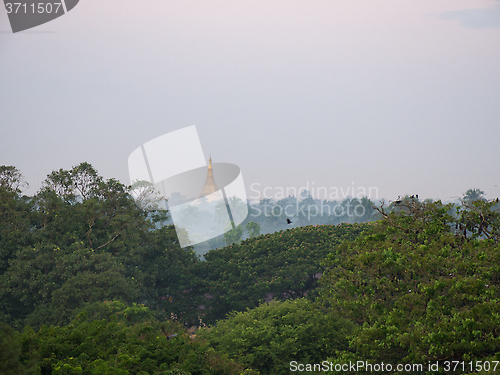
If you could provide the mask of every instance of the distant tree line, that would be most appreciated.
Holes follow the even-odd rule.
[[[278,201],[268,198],[255,202],[248,203],[248,216],[237,228],[229,233],[194,246],[196,253],[203,254],[210,250],[223,247],[254,236],[258,234],[265,234],[283,230],[311,225],[337,225],[343,223],[364,223],[376,220],[381,218],[379,212],[375,210],[374,206],[377,202],[372,201],[366,197],[358,198],[346,198],[341,201],[328,201],[314,198],[305,190],[301,197],[289,196]]]

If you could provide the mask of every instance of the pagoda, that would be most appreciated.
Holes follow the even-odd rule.
[[[219,190],[219,189],[216,184],[213,176],[212,161],[210,156],[206,180],[201,191],[200,196],[201,197],[209,195]]]

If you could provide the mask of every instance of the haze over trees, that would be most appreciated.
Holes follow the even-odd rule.
[[[343,223],[364,223],[379,219],[380,215],[373,207],[374,202],[366,197],[358,198],[348,197],[340,201],[333,201],[314,199],[306,190],[301,197],[289,196],[278,201],[266,198],[256,202],[251,202],[248,206],[248,217],[230,233],[193,246],[197,254],[203,255],[210,250],[227,246],[247,238],[255,236],[255,231],[251,229],[255,223],[259,225],[259,234],[266,234],[298,227],[302,227],[310,225],[337,225]]]

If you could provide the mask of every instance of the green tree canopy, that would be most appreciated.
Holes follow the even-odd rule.
[[[347,349],[348,343],[346,337],[352,327],[349,322],[327,312],[327,310],[305,299],[299,299],[281,302],[275,301],[266,303],[245,312],[232,313],[227,319],[218,322],[216,326],[198,331],[197,336],[206,339],[211,346],[218,352],[228,354],[230,358],[236,358],[244,364],[259,371],[263,374],[276,375],[290,374],[290,362],[294,360],[303,363],[318,363],[326,359],[327,355],[333,351]]]
[[[335,248],[327,258],[325,265],[329,269],[322,278],[321,297],[333,312],[356,322],[359,328],[350,337],[350,350],[336,355],[335,360],[341,363],[347,360],[370,360],[376,363],[423,363],[448,360],[468,361],[500,357],[500,340],[496,328],[500,323],[500,245],[496,240],[463,235],[459,225],[472,213],[466,206],[456,211],[451,204],[445,205],[440,202],[423,202],[413,199],[406,203],[402,203],[399,212],[387,214],[382,210],[385,218],[355,240],[345,242]],[[491,212],[490,220],[484,224],[494,234],[498,229],[497,219],[491,210],[492,201],[482,206],[473,206],[483,213]]]
[[[320,264],[334,246],[344,239],[352,239],[368,227],[368,224],[342,224],[338,226],[328,225],[303,227],[247,239],[240,244],[236,244],[220,249],[209,251],[205,256],[206,261],[200,267],[199,277],[205,281],[206,288],[205,303],[206,308],[205,320],[210,323],[223,318],[232,310],[241,311],[258,306],[261,301],[275,298],[279,300],[304,297],[314,289],[324,269]]]
[[[182,326],[170,320],[161,323],[153,320],[148,320],[148,308],[137,305],[128,308],[116,301],[103,304],[99,303],[90,306],[68,325],[62,326],[43,326],[36,332],[29,328],[25,329],[21,336],[21,342],[24,349],[19,358],[38,358],[38,373],[58,375],[86,374],[90,375],[103,374],[123,375],[134,374],[146,375],[150,374],[209,375],[236,375],[244,372],[244,366],[234,361],[223,358],[201,342],[190,339]],[[256,374],[249,370],[248,375]],[[89,313],[95,316],[89,319]]]
[[[193,321],[197,319],[188,291],[192,289],[194,278],[190,276],[192,266],[198,261],[191,248],[180,249],[173,226],[155,227],[155,220],[166,216],[165,212],[159,212],[153,219],[150,209],[146,210],[134,201],[129,188],[112,179],[105,180],[86,162],[67,171],[62,169],[51,173],[39,193],[30,198],[21,196],[19,191],[11,188],[18,181],[8,176],[20,176],[15,169],[3,167],[2,179],[8,182],[0,184],[0,301],[0,317],[13,326],[23,327],[26,323],[38,327],[44,324],[66,324],[84,304],[113,299],[119,299],[126,302],[145,302],[168,315],[173,312]]]

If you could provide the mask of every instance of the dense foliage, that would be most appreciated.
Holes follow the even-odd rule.
[[[0,318],[12,325],[21,327],[27,324],[38,327],[44,324],[67,324],[84,304],[109,299],[145,303],[159,311],[166,310],[167,315],[174,311],[195,322],[196,314],[191,313],[191,306],[195,305],[190,294],[183,292],[192,287],[193,278],[189,277],[190,269],[198,260],[192,249],[180,249],[174,229],[170,226],[155,229],[155,221],[164,219],[165,213],[145,211],[138,206],[125,186],[114,180],[103,180],[89,164],[84,163],[68,171],[60,170],[49,175],[39,193],[31,198],[22,196],[14,184],[0,183],[0,200],[2,207],[0,222]],[[10,169],[4,168],[0,181],[9,181],[6,176]]]
[[[4,334],[3,351],[9,369],[18,373],[139,373],[139,366],[145,372],[171,371],[175,368],[186,373],[206,373],[186,365],[203,351],[211,360],[194,360],[202,369],[212,368],[215,374],[219,366],[242,370],[241,366],[222,359],[200,343],[195,344],[182,335],[178,336],[185,348],[198,346],[196,350],[181,350],[190,360],[180,360],[181,355],[169,344],[167,352],[177,353],[175,360],[158,359],[158,353],[149,353],[147,348],[163,346],[159,332],[166,322],[177,319],[184,328],[224,318],[228,312],[257,306],[262,300],[274,298],[283,299],[301,297],[313,290],[322,270],[319,261],[324,258],[331,243],[339,243],[342,238],[353,238],[363,229],[358,225],[336,227],[332,226],[310,227],[259,237],[259,224],[247,223],[247,229],[253,238],[219,253],[211,252],[203,263],[190,248],[180,249],[173,226],[156,225],[165,220],[165,212],[155,211],[132,197],[130,189],[114,180],[105,180],[88,164],[84,163],[68,171],[61,170],[51,173],[38,193],[32,197],[21,195],[22,176],[14,167],[1,167],[0,175],[0,317]],[[234,273],[235,264],[239,269],[252,268],[255,279],[249,280],[246,272]],[[20,337],[9,325],[21,330],[27,327]],[[145,331],[155,333],[142,340]],[[234,257],[234,261],[220,261],[228,257]]]
[[[114,374],[118,375],[137,374],[143,375],[154,374],[164,375],[171,374],[186,375],[239,374],[244,371],[244,366],[220,356],[199,341],[191,340],[180,325],[172,321],[158,322],[153,320],[131,323],[129,318],[143,320],[149,313],[149,309],[139,306],[124,309],[119,303],[108,306],[98,303],[89,310],[98,311],[103,319],[89,318],[87,311],[83,312],[67,326],[44,326],[37,332],[27,328],[23,333],[21,339],[25,349],[24,356],[32,358],[40,358],[39,365],[42,374],[64,375],[81,374]],[[247,374],[254,373],[248,369]]]
[[[421,369],[425,373],[446,373],[445,361],[500,361],[500,204],[498,199],[487,201],[479,189],[468,190],[458,205],[419,200],[417,196],[405,197],[365,212],[382,220],[366,224],[311,225],[259,236],[262,223],[244,223],[250,238],[240,242],[242,228],[226,233],[226,241],[238,243],[208,252],[202,262],[191,248],[180,248],[174,228],[165,224],[166,213],[131,195],[131,189],[112,179],[105,180],[88,164],[84,163],[68,171],[58,170],[48,176],[42,189],[33,197],[22,196],[23,176],[13,167],[0,167],[0,374],[251,374],[258,370],[263,374],[288,374],[290,362],[343,364],[349,362],[439,364],[439,370]],[[209,329],[192,333],[205,323],[212,324]],[[461,373],[478,369],[462,368]]]
[[[28,360],[24,360],[23,357],[20,334],[3,322],[0,322],[0,374],[5,375],[20,375],[37,374],[36,358],[31,358]]]
[[[369,224],[342,224],[338,226],[329,225],[309,226],[268,234],[246,240],[242,243],[211,251],[204,255],[206,260],[203,266],[208,287],[206,305],[210,310],[205,313],[205,320],[210,323],[222,318],[232,310],[241,311],[258,306],[261,301],[274,299],[281,300],[304,297],[314,289],[324,269],[320,263],[328,254],[333,246],[346,239],[353,239],[366,228]]]
[[[342,350],[348,347],[347,335],[352,328],[352,324],[348,321],[331,314],[325,309],[305,299],[295,299],[282,302],[274,301],[244,312],[234,313],[226,320],[218,322],[217,326],[210,329],[198,331],[198,336],[205,338],[218,352],[227,354],[248,366],[259,371],[263,374],[285,375],[290,373],[290,361],[298,359],[306,363],[312,363],[319,362],[324,359],[334,350]]]
[[[206,254],[206,262],[201,262],[191,248],[181,249],[173,226],[158,226],[166,217],[166,212],[159,210],[144,209],[144,202],[133,199],[130,189],[115,180],[105,180],[86,162],[68,171],[62,170],[52,172],[47,178],[42,189],[33,198],[21,195],[22,176],[14,167],[4,167],[0,172],[0,203],[2,207],[0,219],[0,318],[12,325],[21,328],[27,324],[37,328],[44,324],[68,324],[85,304],[112,299],[130,303],[142,303],[154,309],[159,318],[169,317],[172,313],[191,326],[201,319],[212,324],[233,310],[242,311],[249,307],[256,307],[262,300],[294,298],[302,297],[315,288],[322,269],[319,263],[327,255],[332,244],[338,244],[341,240],[355,236],[365,227],[361,224],[334,226],[312,226],[259,236],[259,225],[249,221],[247,228],[252,237],[240,244]]]
[[[485,200],[464,203],[461,209],[438,202],[422,202],[412,199],[400,204],[398,212],[384,213],[385,219],[354,240],[337,246],[328,256],[325,265],[329,268],[322,279],[322,299],[332,311],[357,323],[359,328],[350,337],[350,350],[335,353],[335,363],[358,360],[376,363],[441,363],[440,372],[444,372],[444,361],[477,361],[489,359],[500,360],[500,336],[497,331],[500,323],[500,249],[498,234],[499,200],[489,202]]]

